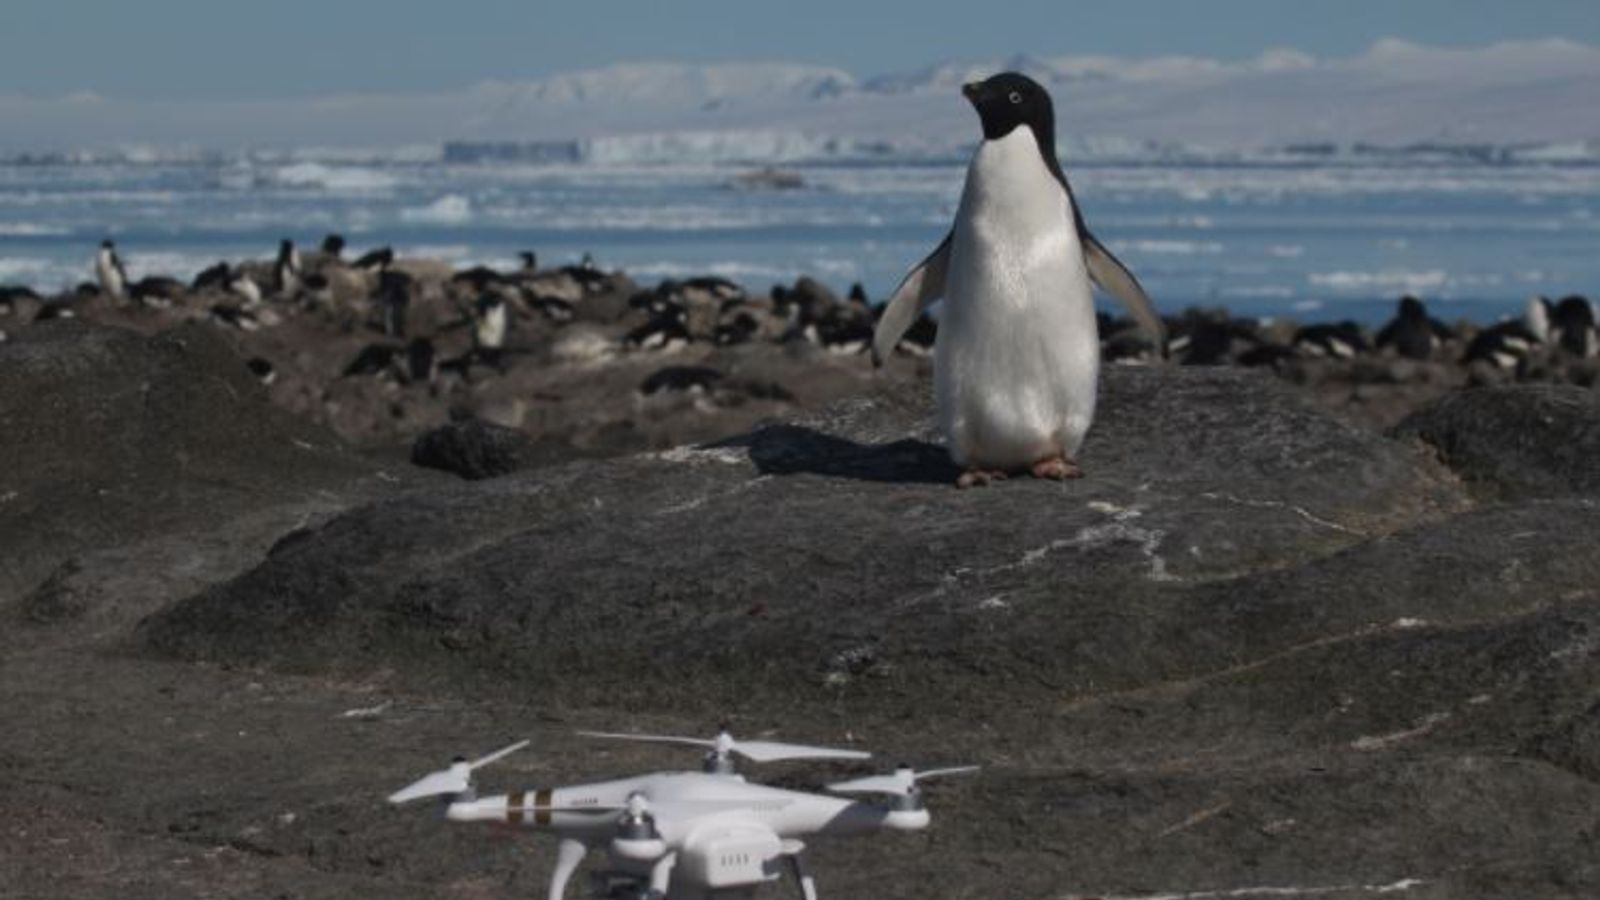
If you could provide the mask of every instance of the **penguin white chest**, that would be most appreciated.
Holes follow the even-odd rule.
[[[935,386],[939,417],[955,462],[968,467],[1014,469],[1056,456],[1074,457],[1093,418],[1100,351],[1090,284],[1070,196],[1047,167],[1030,127],[1018,127],[1002,138],[985,141],[972,159],[953,232],[947,285],[935,352]]]
[[[476,337],[478,346],[491,349],[498,349],[503,346],[506,334],[507,325],[506,308],[503,302],[492,306],[482,315],[476,326]]]

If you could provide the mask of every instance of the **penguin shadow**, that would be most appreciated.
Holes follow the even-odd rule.
[[[709,448],[743,448],[762,474],[773,475],[811,474],[881,483],[950,485],[961,473],[942,446],[914,439],[907,439],[879,445],[863,444],[803,426],[781,424],[763,427],[751,433],[705,445]]]

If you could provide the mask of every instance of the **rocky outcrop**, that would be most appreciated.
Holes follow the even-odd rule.
[[[336,438],[273,407],[245,364],[213,329],[193,324],[153,337],[65,320],[32,328],[0,347],[0,547],[0,598],[18,598],[39,586],[41,609],[58,607],[57,616],[82,607],[82,600],[60,605],[83,567],[77,563],[58,570],[76,557],[186,532],[196,537],[188,549],[172,546],[168,562],[177,568],[206,569],[229,542],[254,547],[257,554],[299,516],[322,515],[418,479],[403,467],[385,468],[351,455]],[[141,564],[136,554],[125,563],[132,578]],[[247,541],[237,530],[251,525],[256,529]]]
[[[920,759],[979,761],[991,768],[969,786],[942,789],[939,846],[883,888],[870,847],[837,849],[832,884],[846,895],[914,896],[940,885],[1007,895],[1176,894],[1272,887],[1338,896],[1577,896],[1600,887],[1592,837],[1599,822],[1592,684],[1600,673],[1600,561],[1590,549],[1600,507],[1577,498],[1478,507],[1423,445],[1386,439],[1325,416],[1269,377],[1236,371],[1114,368],[1106,373],[1100,418],[1081,457],[1088,477],[1061,485],[1024,479],[970,492],[952,489],[953,470],[929,425],[925,385],[898,385],[720,443],[610,461],[576,463],[394,498],[335,518],[241,577],[178,604],[143,626],[144,646],[163,655],[355,676],[379,671],[438,690],[686,719],[781,714],[789,734],[844,724],[887,751]]]
[[[1462,391],[1450,394],[1409,416],[1396,430],[1398,435],[1420,439],[1435,448],[1443,461],[1483,494],[1504,498],[1600,496],[1600,393],[1571,385],[1526,385]]]
[[[742,734],[773,729],[800,740],[855,740],[894,761],[983,764],[981,775],[930,785],[933,830],[898,841],[819,844],[814,859],[825,897],[1044,896],[1590,897],[1600,891],[1600,727],[1593,687],[1600,679],[1600,507],[1562,442],[1584,446],[1588,408],[1568,397],[1475,391],[1457,401],[1475,404],[1388,438],[1329,416],[1272,376],[1233,369],[1108,367],[1079,482],[1014,481],[963,492],[930,424],[927,383],[884,377],[875,391],[726,440],[623,458],[552,463],[470,483],[355,458],[324,432],[278,417],[237,355],[203,331],[154,337],[57,322],[0,349],[0,420],[8,427],[0,524],[8,583],[19,585],[0,700],[16,722],[0,742],[3,812],[33,823],[1,837],[27,891],[48,894],[68,852],[137,870],[168,890],[191,876],[215,887],[220,870],[187,875],[164,860],[229,847],[232,894],[455,895],[482,880],[518,897],[539,890],[549,858],[383,809],[377,798],[448,756],[535,729],[537,752],[485,781],[549,783],[689,763],[659,748],[629,747],[599,757],[572,727],[678,729],[731,716]],[[40,644],[89,621],[102,639],[126,647],[129,621],[150,610],[128,655]],[[126,871],[96,868],[72,893],[120,897]],[[83,795],[97,798],[94,826],[55,814]],[[827,778],[781,769],[750,774],[805,788]]]
[[[941,655],[957,666],[989,665],[997,648],[934,651],[966,629],[956,611],[1003,608],[1018,594],[1051,598],[1065,629],[1088,607],[1124,608],[1202,594],[1209,583],[1283,569],[1457,511],[1462,499],[1420,453],[1323,416],[1265,377],[1234,371],[1194,373],[1118,370],[1108,380],[1101,421],[1082,457],[1090,477],[1063,487],[1023,480],[989,492],[957,493],[945,451],[927,441],[925,387],[910,386],[836,407],[823,415],[710,446],[515,476],[488,485],[417,495],[347,515],[244,578],[187,602],[149,625],[153,645],[184,655],[319,665],[322,657],[359,665],[441,665],[467,673],[507,672],[547,686],[553,678],[610,690],[603,669],[633,682],[630,668],[584,662],[636,651],[639,627],[652,632],[651,666],[702,668],[725,656],[729,692],[761,680],[773,691],[790,691],[795,679],[837,684],[842,672],[832,660],[863,652],[910,678]],[[996,637],[1052,647],[1068,636],[1060,631],[1030,628]],[[1127,684],[1181,673],[1177,666],[1119,674]],[[895,611],[925,606],[945,612],[900,622]],[[923,629],[954,629],[938,639]]]
[[[469,480],[489,478],[507,474],[528,464],[532,440],[521,431],[484,422],[475,418],[467,418],[434,429],[419,436],[412,446],[412,462],[419,466],[451,472]]]
[[[938,789],[938,832],[886,881],[881,854],[866,845],[831,848],[830,887],[845,896],[922,896],[933,890],[985,896],[1226,896],[1579,897],[1600,890],[1593,835],[1600,832],[1594,686],[1600,675],[1600,558],[1591,551],[1600,505],[1567,496],[1480,507],[1426,446],[1357,429],[1318,412],[1271,377],[1241,371],[1113,368],[1106,372],[1099,420],[1081,456],[1087,478],[1062,484],[1024,479],[962,492],[929,424],[926,384],[898,385],[724,442],[623,459],[575,463],[397,497],[334,518],[244,575],[173,606],[141,628],[143,646],[159,655],[361,677],[376,673],[430,690],[516,698],[537,708],[600,708],[613,718],[780,718],[787,735],[843,729],[901,758],[985,763],[978,779]]]

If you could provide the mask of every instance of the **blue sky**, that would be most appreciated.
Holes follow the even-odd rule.
[[[1023,52],[1044,55],[1095,53],[1142,56],[1178,53],[1236,59],[1276,46],[1294,46],[1318,56],[1352,56],[1383,35],[1442,45],[1480,45],[1506,39],[1558,37],[1600,45],[1600,1],[1584,0],[1101,0],[1095,2],[934,0],[878,5],[863,0],[809,0],[796,4],[740,0],[576,0],[558,4],[518,0],[388,0],[378,4],[330,0],[0,0],[0,93],[55,95],[86,89],[117,98],[267,98],[351,91],[412,91],[457,87],[488,79],[513,80],[631,60],[702,62],[776,60],[836,65],[863,76],[903,70],[939,61],[993,58]]]

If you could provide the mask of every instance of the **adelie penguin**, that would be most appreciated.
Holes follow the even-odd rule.
[[[1358,324],[1349,320],[1331,324],[1320,324],[1303,327],[1297,330],[1292,343],[1295,351],[1300,357],[1313,358],[1352,359],[1368,350],[1368,343]]]
[[[0,286],[0,316],[11,316],[17,314],[17,303],[25,301],[31,301],[37,304],[43,304],[43,298],[31,288],[24,286]]]
[[[127,275],[122,262],[115,249],[113,241],[107,239],[102,241],[95,259],[95,269],[101,291],[118,304],[126,298]]]
[[[250,276],[241,269],[235,269],[231,273],[225,283],[226,291],[241,298],[246,308],[253,309],[261,305],[263,297],[260,288]]]
[[[368,252],[357,259],[353,264],[353,268],[370,271],[378,271],[383,270],[392,265],[395,257],[391,247],[385,246]]]
[[[1375,342],[1379,348],[1393,346],[1397,354],[1406,358],[1424,361],[1430,359],[1441,342],[1452,338],[1453,334],[1447,326],[1429,316],[1422,300],[1407,294],[1399,300],[1396,317],[1379,332]]]
[[[176,279],[167,276],[149,275],[127,286],[127,291],[141,306],[156,308],[169,308],[182,299],[187,292],[186,286]]]
[[[1478,332],[1470,342],[1460,361],[1464,366],[1483,362],[1502,372],[1515,372],[1523,370],[1536,349],[1544,341],[1522,320],[1508,320]]]
[[[880,365],[929,303],[944,297],[935,350],[935,395],[939,419],[953,459],[963,470],[957,486],[981,485],[1019,470],[1056,480],[1082,476],[1075,458],[1094,416],[1100,358],[1091,279],[1123,302],[1160,348],[1165,345],[1164,326],[1138,281],[1088,230],[1056,156],[1053,107],[1047,91],[1027,76],[1006,72],[962,88],[981,119],[983,138],[971,161],[953,227],[938,247],[906,276],[889,301],[873,337],[873,357]]]
[[[258,356],[248,359],[246,364],[250,372],[259,380],[262,385],[270,387],[274,384],[277,378],[277,373],[272,363],[264,358]]]
[[[227,262],[221,261],[203,270],[195,276],[191,283],[191,290],[197,292],[208,290],[226,290],[233,273]]]
[[[293,241],[286,238],[280,241],[278,254],[274,267],[274,287],[276,295],[286,298],[293,298],[300,291],[302,270],[301,259]]]
[[[411,301],[412,279],[403,272],[393,271],[384,271],[381,276],[378,292],[380,323],[382,332],[390,337],[406,338],[407,311]]]
[[[1594,309],[1584,297],[1573,295],[1564,298],[1552,308],[1549,321],[1549,339],[1566,353],[1581,360],[1596,355],[1598,345]]]
[[[508,327],[508,308],[503,299],[496,294],[486,293],[477,300],[473,335],[474,339],[474,351],[477,358],[500,371],[504,371],[502,356]]]

